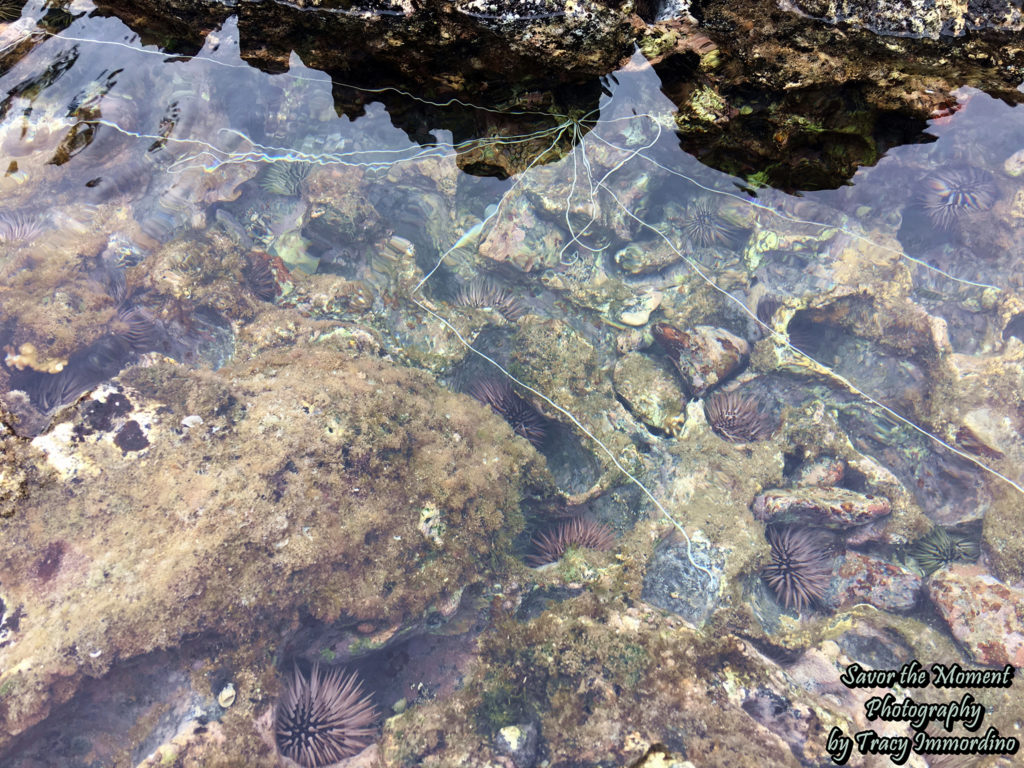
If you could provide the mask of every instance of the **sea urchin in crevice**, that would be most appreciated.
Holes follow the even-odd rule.
[[[342,667],[323,670],[315,663],[308,678],[296,666],[290,678],[286,680],[275,714],[276,740],[281,754],[306,768],[318,768],[332,764],[359,753],[371,743],[374,730],[373,723],[379,716],[368,695],[363,695],[362,684],[354,673],[346,674]]]
[[[964,534],[951,532],[940,526],[935,526],[929,533],[914,542],[910,549],[910,553],[926,576],[938,570],[948,567],[955,562],[972,562],[977,560],[980,555],[980,547],[977,541]]]
[[[615,534],[607,525],[580,517],[576,517],[562,522],[557,526],[534,537],[532,541],[536,553],[528,557],[527,561],[531,566],[536,567],[557,561],[570,548],[583,548],[604,551],[609,550],[615,543]]]
[[[705,411],[709,426],[722,438],[734,443],[753,442],[767,437],[771,431],[768,415],[762,411],[760,400],[753,396],[742,396],[736,392],[717,392],[705,402]]]
[[[525,309],[516,296],[504,287],[488,279],[479,278],[461,287],[456,297],[457,304],[461,306],[485,309],[489,308],[495,310],[507,320],[513,321],[525,314]]]
[[[832,570],[829,543],[824,535],[811,529],[792,527],[772,527],[767,529],[766,536],[771,547],[771,562],[762,571],[763,578],[785,608],[799,610],[821,601],[829,587]]]
[[[492,410],[506,420],[516,433],[530,441],[536,447],[540,447],[545,441],[547,434],[547,420],[527,401],[514,392],[510,384],[504,379],[475,379],[466,390],[469,395],[480,402],[490,406]]]

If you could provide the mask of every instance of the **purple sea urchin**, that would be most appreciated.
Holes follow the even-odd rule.
[[[705,402],[705,412],[710,426],[721,438],[735,443],[752,442],[767,437],[770,432],[770,426],[767,414],[762,411],[760,401],[754,396],[743,397],[736,392],[717,392]]]
[[[456,297],[456,303],[462,306],[478,308],[492,308],[508,320],[514,320],[525,314],[525,309],[516,297],[504,287],[488,279],[478,278],[460,289]]]
[[[682,221],[682,231],[694,246],[705,248],[717,246],[734,247],[736,243],[741,230],[722,218],[718,213],[717,207],[709,201],[704,199],[698,199],[690,204]]]
[[[547,435],[547,421],[530,403],[514,392],[506,380],[492,379],[476,379],[467,387],[467,393],[480,402],[490,406],[492,410],[506,420],[516,433],[530,441],[536,448],[544,443]]]
[[[266,254],[255,251],[247,255],[243,274],[249,287],[258,298],[262,300],[272,302],[282,292],[279,286],[270,262],[270,257]]]
[[[114,329],[115,333],[131,347],[132,351],[139,353],[143,353],[157,349],[161,340],[161,331],[154,318],[143,308],[128,306],[119,309]]]
[[[996,188],[992,176],[986,172],[975,168],[943,170],[924,179],[924,188],[920,195],[920,204],[935,226],[947,231],[954,230],[963,217],[991,208],[996,198]]]
[[[26,242],[31,240],[42,232],[46,223],[44,216],[36,213],[21,211],[9,211],[0,213],[0,242]]]
[[[823,535],[810,529],[790,527],[767,528],[766,536],[771,548],[771,563],[763,569],[762,575],[765,581],[785,608],[800,611],[823,598],[829,586],[832,569],[828,543]]]
[[[559,560],[569,548],[582,548],[606,551],[614,545],[615,539],[614,531],[606,525],[580,517],[576,517],[562,522],[557,526],[534,537],[532,541],[536,553],[526,559],[533,568]]]
[[[378,715],[368,695],[363,695],[362,686],[355,673],[346,674],[342,668],[323,670],[315,663],[308,678],[296,666],[278,701],[275,715],[276,739],[280,753],[306,768],[320,768],[359,753],[371,743],[374,730],[372,726]]]

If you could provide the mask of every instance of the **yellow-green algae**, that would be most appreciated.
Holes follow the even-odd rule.
[[[101,675],[117,660],[176,644],[198,630],[234,637],[277,636],[288,629],[300,608],[327,622],[343,616],[399,624],[418,620],[430,606],[507,562],[511,539],[524,525],[517,506],[523,488],[545,486],[547,476],[537,454],[498,418],[470,398],[442,391],[427,375],[351,355],[328,343],[269,352],[217,372],[192,371],[167,363],[130,369],[122,379],[130,399],[140,392],[160,410],[146,451],[124,454],[107,440],[67,444],[85,464],[105,468],[102,485],[84,476],[80,483],[34,483],[5,524],[0,576],[11,608],[21,607],[25,615],[11,645],[4,649],[0,686],[15,683],[0,703],[0,744],[46,715],[51,706],[71,696],[82,674]],[[443,510],[448,526],[439,545],[419,532],[419,510],[429,503]],[[46,579],[34,576],[33,562],[49,543],[60,541],[67,547],[59,569]],[[201,426],[180,429],[183,417],[201,416]]]

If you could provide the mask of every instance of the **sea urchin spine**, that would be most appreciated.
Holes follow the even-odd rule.
[[[991,208],[996,198],[997,190],[992,176],[986,172],[975,168],[942,170],[926,179],[920,198],[921,206],[938,228],[948,231],[954,230],[963,218]]]
[[[692,202],[682,222],[682,230],[692,245],[702,248],[710,248],[720,246],[728,248],[735,247],[742,231],[721,217],[716,206],[707,199],[699,199]]]
[[[462,287],[456,297],[456,302],[461,306],[485,309],[490,308],[502,315],[506,320],[513,321],[525,314],[525,308],[513,294],[504,287],[488,279],[479,278]]]
[[[735,392],[718,392],[711,396],[705,404],[706,417],[711,428],[724,439],[735,443],[752,442],[767,437],[771,430],[768,416],[761,410],[761,404],[755,396],[743,397]]]
[[[547,423],[545,418],[527,401],[514,392],[507,381],[495,379],[479,379],[472,382],[467,389],[467,393],[480,402],[490,406],[493,411],[505,419],[517,434],[527,439],[536,447],[540,447],[545,441],[547,434]]]
[[[822,600],[830,584],[832,570],[828,544],[823,535],[810,529],[790,527],[772,528],[765,532],[771,548],[771,561],[761,574],[785,608],[799,611]]]
[[[559,560],[569,548],[583,548],[604,551],[611,549],[615,542],[615,537],[611,528],[604,524],[595,522],[581,517],[577,517],[565,521],[548,531],[539,533],[532,541],[536,553],[527,558],[529,564],[535,568]]]
[[[278,702],[275,716],[277,744],[282,754],[305,768],[320,768],[359,753],[371,743],[374,730],[373,724],[378,715],[368,695],[363,695],[362,684],[354,673],[346,674],[342,668],[323,670],[315,663],[308,678],[296,666]]]

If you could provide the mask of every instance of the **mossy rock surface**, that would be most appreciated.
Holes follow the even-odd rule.
[[[197,633],[224,637],[230,645],[244,638],[284,637],[301,614],[328,622],[341,618],[407,626],[465,586],[504,570],[512,538],[523,528],[519,502],[524,489],[547,483],[540,457],[498,418],[470,398],[444,391],[424,374],[319,346],[270,352],[218,372],[193,371],[168,363],[129,370],[107,397],[127,398],[133,410],[105,424],[87,399],[37,442],[49,455],[39,459],[42,476],[62,475],[62,482],[35,483],[3,525],[0,582],[8,612],[20,611],[20,625],[0,651],[0,746],[73,693],[83,675],[102,675],[117,661],[176,644]],[[149,445],[124,450],[114,441],[125,420],[135,420]],[[421,510],[431,504],[444,522],[442,536],[421,532]]]

